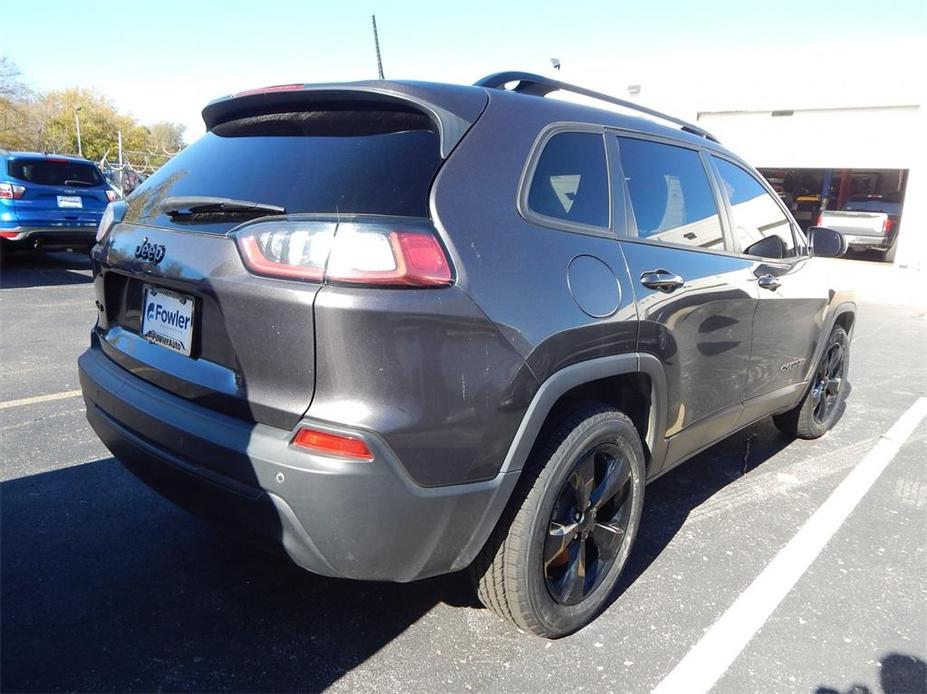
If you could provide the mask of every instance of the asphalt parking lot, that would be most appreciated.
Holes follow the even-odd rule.
[[[405,585],[350,582],[316,577],[239,543],[162,500],[123,470],[96,438],[84,420],[75,365],[95,316],[88,260],[62,253],[14,260],[0,274],[0,481],[0,686],[5,691],[216,691],[441,691],[649,691],[666,679],[869,453],[927,390],[927,304],[909,299],[899,305],[887,292],[860,306],[851,362],[851,394],[836,430],[816,442],[791,441],[764,420],[700,455],[648,487],[641,532],[622,581],[622,592],[602,617],[574,636],[552,643],[517,632],[475,604],[461,575]],[[715,686],[717,692],[921,692],[927,688],[927,420],[922,419],[812,562],[736,652]]]

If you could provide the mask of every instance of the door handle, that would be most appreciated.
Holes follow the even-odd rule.
[[[641,274],[640,281],[642,285],[648,288],[658,290],[665,293],[670,293],[684,285],[684,279],[664,269],[655,269],[657,270],[647,271]]]
[[[772,275],[767,274],[758,278],[758,286],[767,290],[774,291],[781,286],[780,280]]]

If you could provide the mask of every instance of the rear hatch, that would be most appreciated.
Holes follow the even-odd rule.
[[[869,236],[881,238],[890,233],[897,223],[901,208],[900,196],[864,196],[850,199],[840,211],[823,211],[820,217],[819,225],[837,230],[847,234],[858,236]]]
[[[13,208],[21,226],[48,228],[92,227],[98,224],[104,209],[108,203],[107,192],[109,188],[97,167],[89,162],[53,157],[27,157],[17,156],[7,161],[8,175],[21,189],[13,204]]]
[[[103,304],[97,334],[109,357],[140,377],[171,392],[232,415],[282,428],[292,428],[311,404],[315,380],[314,297],[323,284],[324,259],[317,275],[305,270],[319,245],[311,240],[329,240],[339,225],[357,227],[360,221],[374,219],[374,227],[397,219],[427,222],[430,186],[442,162],[442,122],[419,106],[394,99],[357,102],[349,93],[334,99],[327,91],[323,102],[308,93],[301,102],[248,99],[245,113],[225,104],[226,118],[206,119],[211,130],[145,181],[127,200],[126,216],[108,235],[96,255],[101,261],[97,281],[98,300]],[[150,314],[160,315],[165,341],[143,326],[159,325]],[[260,232],[275,226],[297,225],[297,233]],[[301,271],[279,272],[275,269],[287,265],[297,255]],[[248,248],[279,261],[252,261]],[[253,245],[244,247],[245,234]]]

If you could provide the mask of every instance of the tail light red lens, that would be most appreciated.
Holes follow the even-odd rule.
[[[0,199],[21,199],[27,189],[24,186],[7,183],[0,183]]]
[[[374,456],[365,442],[360,438],[305,428],[298,431],[292,442],[295,446],[319,453],[361,461],[372,461]]]
[[[240,228],[234,235],[246,266],[256,274],[298,280],[376,286],[430,287],[450,285],[453,276],[448,258],[433,229],[426,220],[353,217],[350,221],[292,218],[257,222]]]
[[[890,218],[886,218],[883,223],[882,232],[886,234],[890,233],[894,225],[894,221]]]
[[[124,201],[120,200],[108,204],[102,216],[96,235],[96,242],[99,243],[103,241],[115,225],[121,222],[127,210],[127,206]]]
[[[113,202],[120,198],[117,192],[111,189],[106,189],[106,195],[108,202]]]

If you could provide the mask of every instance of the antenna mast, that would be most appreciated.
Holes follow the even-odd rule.
[[[372,15],[372,21],[377,61],[378,71],[378,76],[380,80],[384,80],[384,75],[383,70],[377,28],[376,19],[375,15]]]

